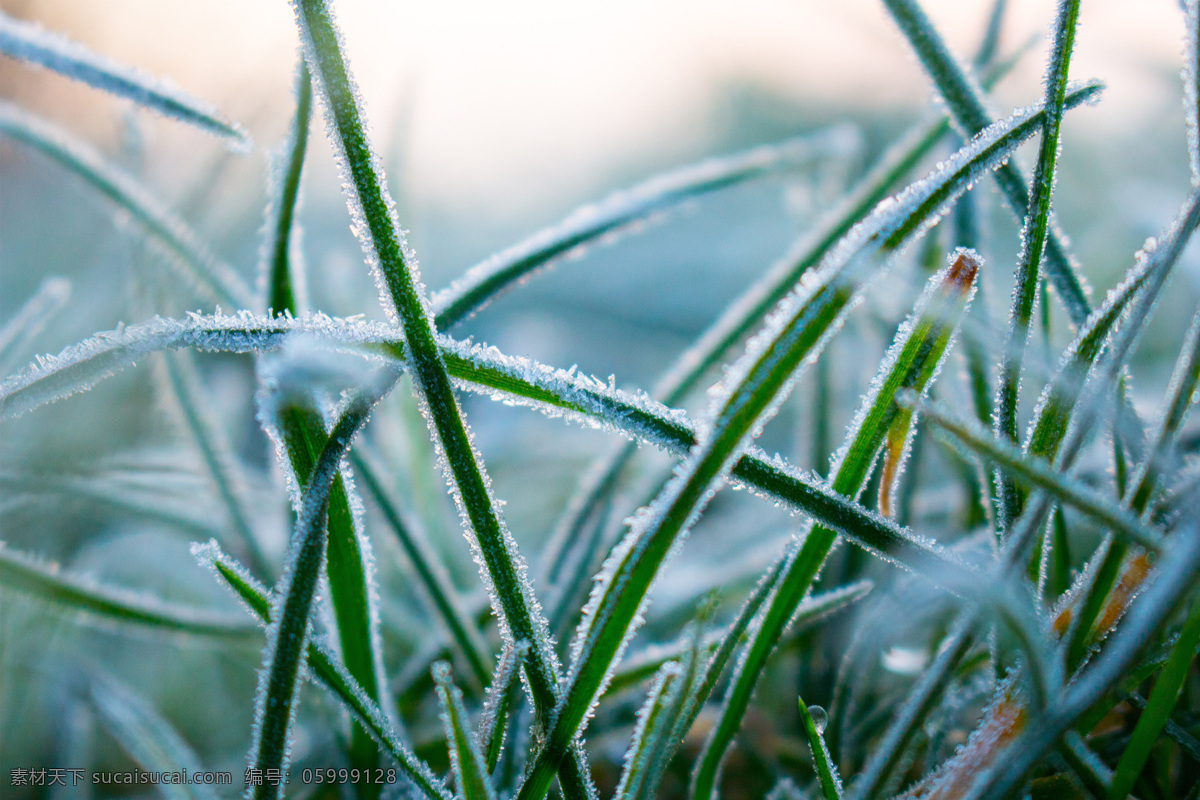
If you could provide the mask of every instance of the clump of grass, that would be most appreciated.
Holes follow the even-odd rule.
[[[1085,274],[1053,220],[1064,116],[1101,96],[1101,84],[1068,82],[1080,2],[1058,4],[1041,102],[993,119],[986,88],[1008,68],[997,56],[1004,2],[997,2],[975,64],[958,62],[916,0],[884,0],[944,103],[938,117],[897,140],[834,209],[683,352],[649,393],[459,339],[454,328],[558,259],[714,191],[847,155],[854,136],[835,129],[684,168],[613,196],[487,259],[438,294],[427,293],[390,196],[329,1],[293,0],[302,48],[294,116],[265,222],[258,289],[137,180],[81,142],[14,106],[0,107],[0,133],[66,169],[116,205],[180,272],[179,293],[237,308],[146,319],[36,359],[0,383],[0,425],[20,427],[141,360],[163,358],[162,384],[221,508],[208,516],[214,538],[191,549],[245,614],[109,585],[11,547],[0,548],[0,582],[7,605],[19,596],[163,648],[186,638],[239,660],[244,679],[224,689],[243,712],[224,750],[196,747],[150,699],[95,658],[56,664],[64,715],[102,723],[70,725],[52,757],[86,752],[103,735],[144,771],[234,767],[247,798],[386,794],[377,777],[331,785],[297,778],[333,766],[355,776],[395,775],[407,792],[433,800],[543,800],[555,788],[568,800],[764,794],[826,798],[1183,797],[1200,782],[1196,654],[1200,638],[1200,512],[1186,416],[1200,380],[1200,313],[1177,339],[1178,355],[1166,387],[1137,385],[1129,367],[1159,329],[1148,326],[1200,220],[1200,189],[1129,262],[1103,302],[1093,308]],[[580,478],[547,546],[539,552],[510,531],[460,397],[472,393],[601,429],[618,443]],[[307,297],[296,218],[315,98],[345,179],[347,205],[387,321],[326,317],[323,297]],[[731,570],[703,561],[685,614],[658,612],[655,595],[679,587],[677,560],[708,508],[732,485],[790,510],[793,532],[771,558]],[[245,135],[206,104],[25,23],[0,16],[0,51],[72,77],[244,146]],[[854,358],[876,364],[839,449],[826,442],[835,397],[856,375],[834,352],[840,331],[859,324],[889,270],[925,286],[897,319],[883,318],[892,346]],[[218,352],[253,360],[259,447],[274,444],[276,470],[257,467],[217,419],[189,351]],[[437,526],[391,469],[400,450],[446,478],[484,592],[463,586],[426,531]],[[0,328],[0,363],[16,361],[67,301],[68,284],[52,278]],[[977,187],[994,177],[1018,222],[1011,306],[1003,310],[997,261],[1007,232],[979,230]],[[755,443],[787,404],[803,406],[820,459],[815,473]],[[1200,184],[1198,8],[1188,2],[1185,104],[1194,184]],[[629,501],[636,443],[655,446],[675,461],[646,497]],[[406,402],[419,411],[429,448],[416,448],[378,420]],[[290,503],[287,541],[279,548],[254,503],[269,495]],[[164,503],[130,493],[121,502],[169,527],[180,520]],[[1035,335],[1036,309],[1061,304],[1069,329]],[[398,573],[413,584],[421,612],[381,587]],[[1011,157],[1023,142],[1038,141],[1036,167],[1028,181]],[[960,520],[915,501],[932,492],[962,505]],[[37,495],[51,476],[3,474],[3,481]],[[25,659],[50,645],[48,637],[21,632]],[[727,521],[723,536],[766,542],[759,532]],[[814,364],[815,403],[793,391]],[[1143,397],[1161,396],[1147,425]],[[378,559],[374,552],[403,553],[404,565]],[[965,371],[943,368],[960,348]],[[41,791],[9,777],[18,794]],[[684,410],[708,383],[707,400]]]

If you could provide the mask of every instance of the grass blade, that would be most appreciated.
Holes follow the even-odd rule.
[[[382,671],[378,628],[377,593],[374,582],[370,544],[362,530],[362,521],[355,512],[358,502],[348,470],[340,469],[331,482],[326,511],[326,567],[329,577],[329,591],[337,623],[337,634],[347,669],[374,702],[379,702],[382,696]],[[279,409],[273,434],[279,437],[286,455],[284,470],[290,469],[291,483],[297,487],[297,518],[302,504],[300,499],[309,487],[308,478],[316,467],[322,445],[327,435],[324,420],[309,404],[293,404]],[[351,746],[352,758],[365,768],[373,761],[375,748],[365,730],[356,726]]]
[[[266,308],[278,314],[289,313],[295,316],[304,310],[303,295],[303,272],[298,267],[298,258],[293,252],[295,214],[299,203],[301,180],[306,153],[312,114],[312,80],[306,62],[302,57],[297,67],[295,83],[296,106],[285,148],[285,155],[276,178],[278,185],[274,202],[268,211],[268,228],[273,233],[263,259],[267,272],[267,297]]]
[[[976,253],[959,251],[950,266],[933,277],[913,313],[900,328],[853,423],[842,450],[835,457],[832,488],[837,493],[854,499],[859,494],[890,428],[904,416],[895,399],[898,392],[906,387],[923,393],[934,378],[956,328],[969,303],[980,262]],[[818,524],[803,536],[803,545],[795,549],[761,625],[749,643],[730,686],[720,717],[693,772],[692,797],[698,800],[708,800],[717,792],[721,763],[747,709],[757,680],[777,642],[782,636],[798,604],[809,589],[836,540],[836,532]]]
[[[1194,191],[1171,224],[1151,245],[1139,252],[1136,262],[1120,285],[1110,293],[1103,304],[1081,327],[1067,350],[1058,371],[1039,399],[1025,447],[1026,452],[1052,460],[1057,456],[1081,393],[1085,379],[1096,363],[1105,345],[1109,341],[1110,363],[1120,365],[1149,318],[1165,283],[1200,221],[1200,191]],[[1018,494],[1018,509],[1023,501],[1023,495]],[[1117,325],[1125,320],[1123,334]]]
[[[351,458],[353,466],[371,497],[395,534],[419,579],[479,686],[487,686],[491,672],[491,659],[486,642],[462,604],[448,574],[431,548],[426,537],[414,521],[406,519],[378,478],[376,469],[369,465],[363,453],[353,452]]]
[[[159,714],[147,700],[125,685],[110,677],[95,675],[91,680],[89,699],[101,722],[143,771],[151,773],[185,773],[191,776],[203,771],[203,765],[193,750],[171,724]],[[159,788],[169,800],[216,800],[217,794],[211,787],[200,783],[164,784]]]
[[[667,406],[678,406],[734,345],[751,333],[808,271],[814,268],[828,255],[832,248],[892,192],[900,181],[920,164],[949,133],[950,127],[946,119],[940,116],[934,120],[917,125],[892,146],[848,194],[847,199],[821,224],[814,235],[803,240],[764,276],[726,309],[719,318],[666,372],[653,392]],[[634,448],[628,445],[620,448],[594,466],[587,481],[580,487],[557,526],[551,543],[548,576],[554,582],[567,556],[568,543],[584,541],[583,527],[615,483],[619,473],[632,456]],[[989,77],[995,81],[1009,70],[1012,63],[998,66]]]
[[[1080,0],[1065,0],[1060,3],[1051,55],[1044,84],[1045,90],[1043,105],[1047,112],[1042,128],[1038,158],[1033,179],[1029,210],[1024,219],[1016,271],[1016,280],[1003,360],[1000,370],[993,428],[997,438],[1016,443],[1018,387],[1023,369],[1023,359],[1030,335],[1030,323],[1040,281],[1041,263],[1049,232],[1051,199],[1059,150],[1059,139],[1070,59],[1073,49]],[[997,475],[997,526],[1001,534],[1007,531],[1018,512],[1011,477],[1007,474]]]
[[[353,436],[365,422],[381,391],[364,389],[357,394],[326,440],[307,482],[284,574],[276,588],[257,695],[252,763],[261,775],[282,774],[288,763],[291,733],[298,697],[299,681],[311,633],[313,609],[317,586],[324,565],[327,540],[326,522],[331,490],[339,471],[339,466]],[[265,781],[251,788],[254,800],[278,800],[283,794],[283,785]]]
[[[624,800],[633,800],[647,796],[653,797],[656,781],[652,775],[651,763],[654,749],[669,734],[673,721],[673,714],[687,689],[688,678],[686,670],[679,662],[669,661],[660,668],[644,703],[638,712],[634,735],[625,756],[623,768],[615,796]]]
[[[952,114],[959,129],[969,138],[994,123],[994,118],[987,108],[982,89],[949,51],[936,29],[915,0],[883,0],[884,4],[914,50]],[[1046,247],[1048,275],[1073,324],[1081,325],[1091,310],[1083,284],[1070,260],[1060,236],[1051,229]],[[996,170],[996,179],[1006,200],[1022,224],[1030,209],[1030,199],[1025,183],[1016,167],[1007,164]]]
[[[488,690],[486,701],[480,715],[479,729],[481,733],[480,746],[485,756],[487,774],[494,773],[503,749],[505,734],[511,714],[515,708],[520,690],[520,677],[522,666],[528,655],[529,643],[518,642],[516,646],[505,650],[498,665]]]
[[[0,374],[6,374],[18,360],[21,354],[48,322],[51,317],[63,308],[70,297],[71,283],[64,278],[51,277],[43,280],[36,291],[0,329]]]
[[[1200,566],[1200,536],[1191,521],[1196,510],[1190,507],[1189,522],[1172,536],[1172,557],[1160,562],[1157,577],[1132,605],[1101,656],[1087,667],[1075,678],[1062,695],[1017,742],[1007,749],[992,767],[980,774],[968,796],[969,800],[998,800],[1023,781],[1028,772],[1074,723],[1081,716],[1122,680],[1149,642],[1153,632],[1159,629],[1177,607],[1193,584],[1196,571]]]
[[[822,735],[822,727],[818,727],[812,713],[803,700],[799,699],[798,703],[803,725],[822,791],[825,800],[841,800],[842,795],[841,781]]]
[[[402,769],[423,796],[429,800],[451,800],[451,796],[442,786],[429,767],[412,753],[411,749],[400,740],[391,723],[326,646],[317,641],[309,641],[306,650],[307,667],[314,681],[323,685],[377,741]],[[193,553],[199,561],[212,569],[264,626],[270,626],[273,610],[272,599],[267,591],[236,561],[221,551],[215,540],[203,545],[193,545]]]
[[[440,352],[429,306],[416,273],[416,264],[399,229],[377,158],[366,135],[362,110],[328,3],[323,0],[292,0],[308,61],[324,97],[327,120],[347,183],[349,204],[363,248],[376,272],[385,307],[402,328],[413,382],[432,434],[443,451],[444,467],[469,530],[468,536],[479,559],[506,640],[530,642],[532,650],[526,670],[538,716],[547,723],[558,700],[558,668],[546,621],[525,577],[526,567],[499,515],[480,459],[475,451]],[[593,794],[580,748],[572,748],[573,756],[564,762],[561,785],[569,800],[584,800]]]
[[[483,308],[504,289],[526,278],[530,273],[571,252],[599,240],[609,241],[611,236],[645,219],[705,194],[832,157],[846,157],[859,146],[855,132],[842,126],[777,144],[760,146],[729,156],[711,159],[654,177],[634,187],[616,192],[598,203],[581,207],[559,223],[536,233],[464,272],[450,287],[434,295],[431,301],[438,329],[447,330]]]
[[[55,565],[45,564],[28,555],[14,551],[0,543],[0,582],[3,586],[35,596],[94,617],[103,622],[147,627],[167,633],[225,638],[240,640],[257,638],[257,629],[231,617],[166,603],[146,595],[98,584],[60,572]]]
[[[1024,453],[1011,445],[996,439],[974,421],[959,418],[938,404],[909,397],[900,401],[915,408],[926,415],[927,420],[949,434],[965,448],[1030,485],[1049,493],[1057,499],[1091,517],[1104,526],[1126,539],[1157,552],[1162,546],[1162,535],[1143,524],[1125,509],[1115,505],[1107,498],[1061,472],[1059,466]]]
[[[36,24],[19,20],[0,12],[0,52],[28,63],[43,67],[111,94],[129,99],[142,106],[220,137],[238,150],[247,150],[251,144],[245,131],[235,124],[224,119],[212,105],[190,96],[168,83],[107,59],[60,35],[46,31]]]
[[[1129,503],[1135,513],[1141,513],[1149,507],[1157,482],[1164,473],[1166,457],[1173,447],[1180,429],[1192,404],[1197,386],[1200,381],[1200,313],[1193,318],[1173,370],[1160,421],[1149,441],[1146,457],[1140,465],[1131,484],[1136,487],[1130,496]]]
[[[1123,800],[1129,795],[1153,748],[1169,719],[1194,659],[1197,646],[1200,642],[1200,598],[1194,602],[1166,665],[1156,681],[1154,688],[1115,770],[1107,795],[1108,800]]]
[[[433,666],[433,674],[442,711],[443,722],[449,747],[451,764],[459,793],[464,800],[496,800],[497,795],[488,775],[485,762],[477,740],[469,728],[469,724],[461,693],[451,680],[449,664],[439,662]]]
[[[42,360],[0,383],[0,418],[12,417],[82,390],[153,352],[184,347],[226,352],[255,352],[277,348],[291,332],[359,346],[378,347],[402,365],[403,346],[390,328],[354,320],[338,320],[315,314],[297,319],[246,316],[193,316],[186,320],[154,319],[141,325],[95,337]],[[461,387],[530,405],[552,415],[565,413],[595,424],[608,426],[676,454],[684,455],[696,443],[695,426],[682,411],[665,408],[641,396],[615,390],[596,379],[505,356],[492,348],[471,347],[442,338],[447,366]],[[772,500],[811,515],[865,549],[889,555],[911,569],[921,570],[925,558],[964,567],[935,545],[831,490],[825,482],[751,447],[732,469],[731,478]]]
[[[250,566],[259,575],[268,575],[267,561],[249,521],[249,513],[239,489],[238,467],[230,446],[210,417],[190,352],[165,353],[164,361],[171,390],[178,404],[186,426],[203,460],[209,474],[225,507],[230,524],[240,540]]]
[[[35,117],[9,103],[0,103],[0,134],[31,148],[75,175],[127,213],[144,231],[170,254],[170,262],[179,266],[185,279],[211,299],[234,308],[252,308],[253,295],[233,269],[212,254],[183,220],[167,208],[134,179],[107,162],[91,147],[61,129]]]

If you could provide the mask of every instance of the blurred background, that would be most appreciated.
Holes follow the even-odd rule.
[[[375,138],[427,287],[441,289],[469,266],[592,199],[695,160],[848,122],[856,131],[845,154],[819,167],[718,193],[609,246],[598,247],[531,280],[455,330],[515,353],[648,389],[680,350],[814,222],[899,133],[930,110],[932,91],[879,2],[614,0],[606,3],[339,0],[335,5]],[[0,0],[0,7],[211,101],[248,130],[255,144],[249,153],[230,153],[210,137],[49,73],[0,57],[0,98],[58,123],[147,184],[251,282],[257,274],[271,163],[289,125],[297,42],[290,6],[282,0]],[[0,541],[100,579],[188,603],[237,608],[187,552],[188,542],[221,533],[203,499],[212,492],[152,369],[138,368],[81,395],[0,427]],[[1072,75],[1108,83],[1102,102],[1067,115],[1055,209],[1099,298],[1129,266],[1140,243],[1170,222],[1189,187],[1181,95],[1182,12],[1174,0],[1084,2]],[[77,662],[93,663],[144,689],[216,769],[231,764],[239,780],[257,652],[184,639],[168,644],[81,624],[21,595],[0,591],[0,769],[34,763],[60,750]],[[0,320],[7,319],[49,275],[68,278],[72,297],[19,363],[118,325],[199,308],[136,229],[76,179],[18,145],[0,139]],[[511,525],[533,560],[586,465],[613,437],[471,398],[467,408]],[[331,314],[380,316],[375,291],[355,241],[318,110],[307,164],[301,222],[312,306]],[[207,356],[197,359],[212,409],[245,464],[248,493],[267,498],[260,510],[272,552],[282,552],[287,508],[254,416],[251,361]],[[440,496],[441,477],[422,470],[421,422],[399,407],[375,423],[380,441],[407,443],[384,455],[464,590],[480,591],[452,510]],[[687,577],[745,542],[707,532],[736,529],[755,536],[750,558],[765,564],[796,522],[759,501],[721,496],[655,607],[686,606],[706,581]],[[835,442],[896,323],[921,286],[903,269],[835,346]],[[1147,408],[1162,389],[1183,320],[1196,306],[1195,260],[1186,261],[1160,317],[1169,337],[1149,339],[1134,374],[1145,375]],[[392,543],[375,537],[389,610],[384,621],[393,669],[424,632],[403,609],[420,607]],[[985,296],[995,320],[1005,314],[1018,233],[988,182],[979,187],[992,240]],[[806,467],[825,468],[814,450],[804,382],[763,443]],[[925,5],[955,50],[966,58],[977,49],[991,3],[930,0]],[[1046,52],[1043,36],[999,87],[994,104],[998,112],[1039,101]],[[1011,1],[999,49],[1009,55],[1045,30],[1057,4],[1046,0]],[[101,742],[97,762],[121,764],[120,752]],[[666,461],[649,455],[639,474],[652,478]],[[1069,334],[1057,311],[1053,335],[1060,346]]]

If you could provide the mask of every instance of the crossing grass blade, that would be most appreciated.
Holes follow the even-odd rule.
[[[973,453],[991,462],[1033,487],[1049,492],[1058,500],[1091,517],[1129,542],[1134,542],[1153,551],[1158,551],[1162,545],[1162,537],[1160,533],[1142,523],[1125,509],[1082,484],[1061,473],[1055,464],[1030,456],[1007,444],[996,439],[975,422],[957,417],[939,405],[909,397],[901,401],[920,410],[929,422],[953,436],[956,441]]]
[[[284,573],[276,587],[257,694],[252,762],[262,775],[286,769],[304,659],[311,637],[312,621],[317,585],[324,567],[328,533],[326,525],[332,490],[342,460],[353,436],[365,422],[375,402],[387,389],[371,388],[358,392],[328,435],[306,482]],[[283,784],[265,781],[251,789],[254,800],[278,800],[283,790]]]
[[[834,457],[832,490],[851,499],[859,496],[881,448],[885,446],[889,431],[896,423],[909,424],[895,398],[901,390],[926,391],[936,374],[959,322],[968,307],[981,263],[977,253],[962,251],[954,254],[951,265],[930,279],[929,286],[909,318],[902,324],[852,425],[842,450]],[[769,656],[784,633],[797,606],[810,587],[838,536],[835,531],[817,524],[802,535],[803,544],[792,552],[777,590],[754,637],[748,644],[727,692],[725,704],[692,774],[692,798],[707,800],[716,794],[721,764],[746,711],[759,676]]]
[[[488,775],[485,761],[476,738],[470,729],[466,711],[463,705],[461,692],[452,682],[449,665],[441,661],[432,668],[441,709],[441,714],[449,747],[451,764],[459,794],[465,800],[496,800],[497,794]]]
[[[957,128],[967,137],[974,136],[996,120],[988,110],[983,92],[975,80],[950,52],[936,29],[916,0],[883,0],[885,6],[909,42],[954,118]],[[1057,295],[1073,324],[1081,325],[1091,311],[1085,287],[1058,232],[1051,230],[1046,245],[1048,277],[1057,291]],[[1030,197],[1024,180],[1015,166],[1007,164],[996,170],[996,180],[1006,201],[1022,224],[1030,210]]]
[[[433,438],[441,449],[445,468],[493,599],[504,636],[511,641],[528,640],[532,649],[526,671],[539,718],[547,724],[558,701],[558,667],[544,617],[528,583],[524,562],[500,517],[481,460],[475,450],[439,350],[431,311],[416,271],[416,262],[400,231],[379,163],[366,134],[363,111],[342,50],[340,38],[328,3],[323,0],[294,0],[293,5],[309,65],[324,98],[327,121],[346,181],[349,205],[362,246],[376,273],[384,306],[403,330],[410,374]],[[561,786],[569,800],[588,800],[594,793],[581,749],[574,747],[561,772]]]
[[[751,333],[807,272],[816,267],[842,239],[902,182],[951,133],[948,120],[940,116],[919,124],[900,137],[847,194],[847,198],[821,223],[813,234],[805,237],[783,258],[726,309],[716,321],[667,370],[652,393],[667,406],[678,406],[715,367],[729,350]],[[615,449],[592,467],[556,526],[546,573],[551,581],[557,581],[563,564],[569,557],[569,545],[586,540],[581,531],[613,486],[635,450],[627,445]],[[992,68],[985,86],[999,80],[1019,60],[1020,52],[1011,59]]]
[[[152,196],[146,188],[108,162],[90,146],[76,139],[65,131],[8,103],[0,103],[0,134],[34,150],[76,176],[128,214],[144,232],[170,255],[169,262],[178,266],[183,277],[207,297],[234,309],[253,308],[253,295],[237,273],[213,254],[183,220]]]
[[[1005,349],[999,376],[995,409],[994,431],[998,439],[1017,442],[1017,404],[1023,357],[1030,335],[1030,323],[1041,280],[1041,264],[1049,233],[1051,200],[1059,151],[1059,139],[1070,59],[1073,51],[1080,0],[1065,0],[1060,3],[1058,17],[1054,26],[1054,41],[1046,76],[1043,106],[1047,112],[1043,125],[1028,211],[1024,219]],[[1003,474],[997,476],[997,526],[1002,533],[1008,530],[1016,514],[1011,476]],[[1049,308],[1047,299],[1042,308]]]
[[[375,739],[401,768],[423,797],[429,800],[451,800],[451,795],[444,788],[427,765],[413,754],[410,747],[401,741],[391,722],[358,684],[327,646],[317,641],[308,641],[305,655],[306,667],[313,680],[326,688]],[[201,563],[209,567],[265,626],[271,626],[273,607],[271,595],[244,567],[222,551],[214,540],[206,544],[193,546],[193,553]]]
[[[56,72],[111,94],[129,99],[142,106],[220,137],[237,149],[249,149],[250,141],[245,131],[222,116],[211,104],[192,97],[166,82],[110,60],[65,37],[47,31],[35,24],[19,20],[0,12],[0,53]]]
[[[598,203],[582,207],[557,224],[536,233],[467,270],[451,286],[431,298],[435,322],[439,330],[448,330],[474,314],[507,288],[525,279],[534,271],[573,251],[598,241],[610,241],[614,234],[705,194],[830,159],[849,157],[859,147],[856,132],[844,127],[838,127],[772,145],[764,145],[725,157],[715,158],[660,175],[634,187],[619,191]]]
[[[54,565],[43,563],[30,556],[0,545],[0,585],[56,604],[107,625],[128,625],[147,628],[171,634],[200,636],[234,640],[253,640],[257,638],[257,628],[233,617],[167,603],[146,595],[91,582],[62,572]]]

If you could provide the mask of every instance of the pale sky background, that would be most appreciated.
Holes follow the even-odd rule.
[[[602,3],[547,0],[392,2],[388,0],[338,0],[335,5],[374,129],[385,132],[400,115],[407,115],[409,177],[417,191],[439,202],[492,203],[511,196],[513,181],[536,185],[529,193],[553,195],[558,185],[600,174],[631,150],[670,143],[690,153],[721,89],[735,82],[757,84],[790,99],[916,108],[930,95],[927,84],[878,0],[612,0]],[[10,14],[36,19],[116,59],[169,78],[196,95],[209,99],[250,128],[260,145],[273,148],[285,132],[296,35],[290,7],[286,0],[0,0]],[[1162,107],[1166,94],[1179,95],[1179,82],[1163,79],[1181,66],[1182,14],[1175,0],[1089,0],[1084,3],[1072,76],[1103,78],[1110,84],[1101,107],[1075,113],[1110,138],[1135,130],[1139,114]],[[7,62],[2,91],[32,105],[50,104],[56,95],[71,98],[51,112],[63,123],[102,138],[120,123],[109,99],[46,77],[30,92],[28,69]],[[990,2],[979,0],[928,0],[925,5],[956,50],[965,56],[975,49]],[[1003,44],[1009,50],[1047,26],[1057,4],[1048,0],[1012,0]],[[1037,100],[1045,41],[1008,82],[1013,104]]]

